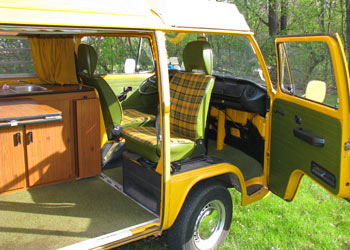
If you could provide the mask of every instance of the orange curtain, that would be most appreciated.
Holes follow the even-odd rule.
[[[32,54],[35,70],[38,77],[42,82],[47,83],[72,84],[78,83],[76,75],[74,54],[75,46],[73,38],[39,38],[35,37],[30,39]]]

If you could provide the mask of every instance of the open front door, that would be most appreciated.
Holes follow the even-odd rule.
[[[333,36],[318,35],[314,36],[282,37],[276,39],[276,45],[278,56],[278,88],[276,94],[273,98],[271,126],[270,164],[268,186],[273,193],[287,200],[293,200],[303,175],[307,175],[334,195],[339,197],[350,198],[350,191],[349,150],[350,146],[349,127],[349,102],[348,71],[342,45],[338,35]]]

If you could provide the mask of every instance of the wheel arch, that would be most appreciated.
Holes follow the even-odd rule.
[[[243,176],[240,172],[236,173],[232,172],[227,172],[221,174],[204,178],[193,179],[189,182],[182,181],[176,182],[172,182],[170,196],[168,220],[164,225],[163,230],[169,229],[173,225],[183,206],[189,196],[189,194],[203,185],[208,185],[211,183],[216,183],[221,185],[227,188],[234,188],[241,192],[241,200],[243,201],[244,191],[246,194],[246,189]],[[178,186],[182,186],[181,190],[177,190]]]

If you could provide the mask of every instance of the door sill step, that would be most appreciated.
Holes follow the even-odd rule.
[[[140,227],[153,223],[160,221],[157,217],[156,219],[151,220],[131,227],[110,233],[94,238],[67,246],[59,249],[60,250],[84,250],[91,249],[102,246],[107,244],[112,243],[133,235],[133,234],[132,230],[136,228]]]

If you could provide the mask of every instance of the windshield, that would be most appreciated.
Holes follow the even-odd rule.
[[[235,35],[231,35],[192,33],[173,33],[166,33],[167,43],[169,69],[179,69],[184,70],[182,58],[182,52],[187,43],[196,40],[200,37],[205,37],[212,47],[214,62],[214,69],[213,74],[227,77],[240,78],[252,81],[260,85],[265,86],[265,81],[257,57],[249,40],[242,36]]]

